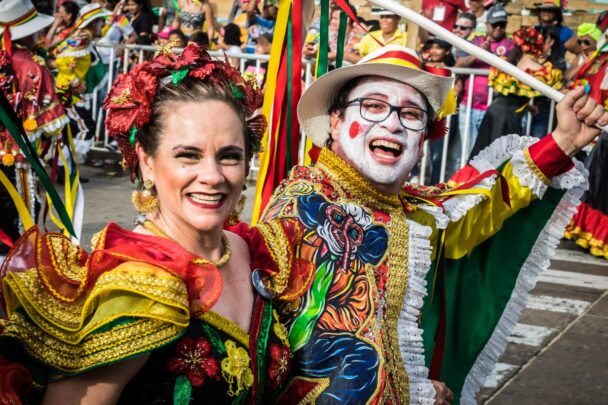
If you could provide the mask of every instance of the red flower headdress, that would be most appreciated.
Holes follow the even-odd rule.
[[[192,44],[186,47],[180,55],[160,54],[150,61],[137,65],[128,73],[119,75],[104,102],[104,108],[108,111],[105,124],[109,135],[115,137],[127,165],[131,172],[132,182],[137,176],[137,157],[135,151],[135,145],[139,137],[145,136],[142,130],[151,120],[154,101],[160,85],[178,85],[186,76],[208,81],[219,86],[225,86],[231,90],[234,97],[244,108],[249,117],[262,105],[263,94],[256,84],[245,80],[237,69],[233,68],[227,61],[212,60],[208,53],[200,46]],[[263,115],[256,115],[247,121],[248,130],[258,139],[253,152],[259,151],[261,138],[266,128],[266,120]]]
[[[513,40],[520,48],[523,53],[528,53],[536,55],[542,54],[543,50],[544,38],[541,32],[532,27],[524,27],[516,31],[513,35]]]

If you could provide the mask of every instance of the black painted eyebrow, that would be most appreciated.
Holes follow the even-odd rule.
[[[198,148],[193,146],[187,145],[181,145],[181,144],[172,148],[172,150],[176,150],[189,151],[200,153],[202,151]]]

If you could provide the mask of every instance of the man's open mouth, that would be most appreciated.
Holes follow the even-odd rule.
[[[372,153],[382,158],[396,158],[400,156],[403,152],[403,148],[400,144],[386,140],[382,139],[377,139],[370,142],[369,147]]]

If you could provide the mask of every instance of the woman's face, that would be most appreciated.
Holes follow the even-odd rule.
[[[141,11],[141,7],[136,1],[130,0],[127,3],[125,8],[127,12],[128,12],[133,15],[137,14]]]
[[[331,14],[329,26],[330,31],[335,32],[337,32],[339,28],[340,22],[340,10],[334,10]]]
[[[70,13],[67,12],[63,6],[62,6],[58,9],[57,13],[60,17],[63,24],[67,26],[69,23],[70,25],[71,17],[72,17]]]
[[[237,205],[246,177],[246,157],[243,127],[238,116],[226,102],[212,101],[175,103],[168,108],[169,112],[164,114],[164,127],[155,156],[146,155],[140,147],[137,148],[143,178],[154,182],[159,202],[159,214],[165,224],[200,233],[221,230],[225,220]]]
[[[448,54],[449,54],[449,50],[447,50],[439,45],[435,43],[432,43],[429,49],[429,57],[430,61],[435,62],[445,62],[445,60]]]
[[[597,46],[597,42],[590,36],[589,35],[585,35],[577,40],[580,49],[584,54],[588,56],[589,55],[594,51],[595,51]]]

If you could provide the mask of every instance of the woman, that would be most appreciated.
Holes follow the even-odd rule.
[[[601,38],[602,33],[596,25],[592,23],[582,23],[577,30],[577,44],[578,51],[571,63],[565,74],[566,81],[568,82],[575,79],[578,73],[582,67],[595,51],[597,47],[597,41]]]
[[[126,165],[141,189],[133,194],[133,203],[141,213],[132,232],[111,224],[93,238],[94,249],[90,256],[59,234],[39,235],[33,227],[16,245],[3,268],[8,320],[0,345],[0,386],[7,377],[2,371],[19,369],[18,362],[29,367],[36,386],[48,384],[44,396],[45,403],[190,403],[269,403],[272,391],[279,390],[290,369],[290,354],[286,330],[280,323],[270,301],[255,291],[251,279],[258,280],[280,273],[260,233],[241,224],[234,227],[236,233],[222,230],[225,222],[236,222],[234,211],[239,204],[251,156],[260,149],[260,138],[267,122],[260,114],[248,120],[261,105],[262,92],[243,80],[238,71],[222,61],[212,61],[204,49],[190,44],[177,59],[165,54],[138,66],[118,79],[105,102],[108,132],[117,138]],[[282,290],[269,283],[256,285],[266,297]],[[37,239],[39,243],[35,260],[30,242]],[[28,382],[18,378],[13,387]]]
[[[608,195],[606,191],[608,187],[608,134],[604,131],[598,138],[596,145],[590,154],[585,163],[589,173],[589,188],[583,196],[575,214],[565,232],[565,237],[573,241],[579,246],[588,250],[593,255],[608,260]],[[608,52],[604,49],[591,57],[580,69],[575,80],[570,86],[574,88],[579,85],[588,86],[589,96],[599,104],[600,103],[606,107],[608,99],[608,91],[603,83],[606,79],[608,64]]]
[[[179,11],[174,19],[173,26],[174,29],[179,29],[188,37],[194,33],[202,31],[205,25],[208,37],[211,41],[215,36],[214,25],[215,21],[212,8],[207,0],[179,0],[178,3],[179,7]]]
[[[79,8],[77,4],[71,1],[65,1],[58,9],[55,15],[55,19],[45,37],[45,46],[51,50],[55,46],[67,38],[74,28],[74,25],[78,16]]]
[[[152,37],[154,21],[154,18],[150,10],[147,0],[128,0],[125,10],[130,14],[130,22],[137,36],[136,44],[143,45],[150,45],[152,42]]]
[[[483,149],[499,137],[508,134],[522,134],[522,127],[521,120],[528,107],[529,102],[532,97],[536,97],[541,94],[509,75],[492,67],[489,76],[489,84],[497,94],[486,112],[480,125],[477,138],[470,156],[475,156]],[[558,53],[553,51],[557,45],[556,39],[549,35],[544,36],[542,32],[532,27],[527,27],[519,30],[512,35],[515,46],[508,56],[509,61],[548,85],[557,89],[562,88],[562,70],[552,63],[551,54],[557,58]]]

